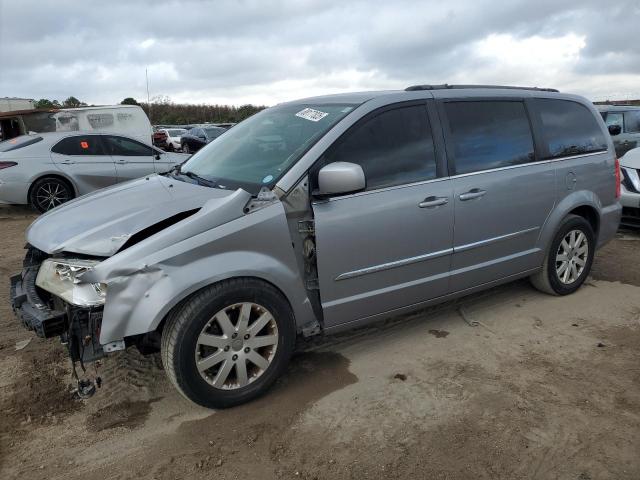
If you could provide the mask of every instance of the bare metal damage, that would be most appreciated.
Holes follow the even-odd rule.
[[[245,190],[231,191],[204,187],[153,175],[147,179],[141,179],[76,200],[39,218],[29,229],[26,239],[35,247],[52,255],[74,253],[107,258],[82,277],[82,281],[107,284],[107,293],[100,335],[100,345],[117,342],[126,337],[154,331],[171,308],[187,296],[203,287],[228,278],[239,277],[256,277],[271,283],[281,290],[291,304],[299,328],[316,320],[299,272],[283,205],[274,194],[257,204]],[[199,208],[196,213],[135,244],[119,251],[131,236],[174,215]],[[75,220],[67,229],[59,227],[70,217]]]

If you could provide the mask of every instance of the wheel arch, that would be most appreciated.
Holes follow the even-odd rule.
[[[588,191],[576,191],[562,199],[554,208],[542,228],[538,240],[538,247],[544,252],[546,252],[556,232],[564,218],[568,215],[573,214],[583,217],[589,222],[594,231],[595,238],[597,243],[601,220],[600,219],[602,207],[600,200],[595,193]]]
[[[66,183],[71,187],[74,198],[78,196],[78,191],[77,187],[75,183],[72,179],[62,173],[58,172],[48,172],[40,174],[36,177],[32,179],[27,193],[27,199],[30,201],[32,191],[35,184],[39,181],[46,178],[55,178],[62,181]]]
[[[172,301],[173,306],[167,309],[166,313],[157,321],[153,331],[161,333],[168,319],[180,309],[184,304],[201,291],[219,284],[225,282],[236,280],[251,280],[264,283],[275,289],[285,300],[294,314],[294,320],[296,331],[299,331],[299,327],[295,319],[295,311],[290,300],[283,290],[275,283],[260,276],[254,275],[245,275],[243,276],[231,276],[217,280],[211,283],[206,284],[192,291],[186,291]]]

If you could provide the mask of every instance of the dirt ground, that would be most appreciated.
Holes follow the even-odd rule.
[[[0,254],[0,479],[111,479],[246,478],[359,479],[363,478],[639,480],[640,474],[640,234],[628,231],[597,253],[591,280],[573,296],[557,298],[538,293],[524,281],[500,287],[458,302],[304,346],[293,360],[289,372],[267,396],[239,408],[215,412],[196,407],[179,396],[165,379],[158,356],[144,357],[132,350],[107,358],[99,370],[105,384],[92,399],[83,401],[71,399],[69,366],[60,343],[38,339],[17,324],[8,306],[8,275],[19,271],[23,254],[24,230],[33,218],[27,211],[1,209],[0,221],[3,243]],[[462,317],[480,322],[475,328],[468,325]],[[16,350],[16,343],[30,340],[24,349]]]

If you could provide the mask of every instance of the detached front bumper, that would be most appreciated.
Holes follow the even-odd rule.
[[[45,297],[46,292],[41,294],[35,283],[40,263],[25,266],[21,274],[11,276],[10,298],[12,308],[16,316],[25,328],[34,331],[40,338],[50,338],[59,336],[63,344],[67,345],[72,360],[86,363],[94,361],[104,356],[104,351],[99,342],[99,337],[102,321],[102,308],[87,308],[70,305],[56,297]]]
[[[33,267],[26,267],[22,273],[11,277],[10,298],[13,311],[24,327],[35,332],[40,338],[50,338],[62,335],[67,329],[67,315],[65,311],[55,310],[48,307],[43,299],[39,297],[35,284],[37,272],[37,268]]]

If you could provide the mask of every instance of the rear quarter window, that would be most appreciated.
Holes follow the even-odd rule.
[[[65,155],[103,155],[104,153],[100,137],[96,135],[86,135],[84,136],[75,136],[67,137],[59,141],[51,150],[52,152]]]
[[[607,140],[600,126],[591,110],[579,103],[571,100],[535,99],[534,103],[541,125],[544,146],[547,151],[545,158],[558,158],[602,151],[606,151],[608,147]]]

